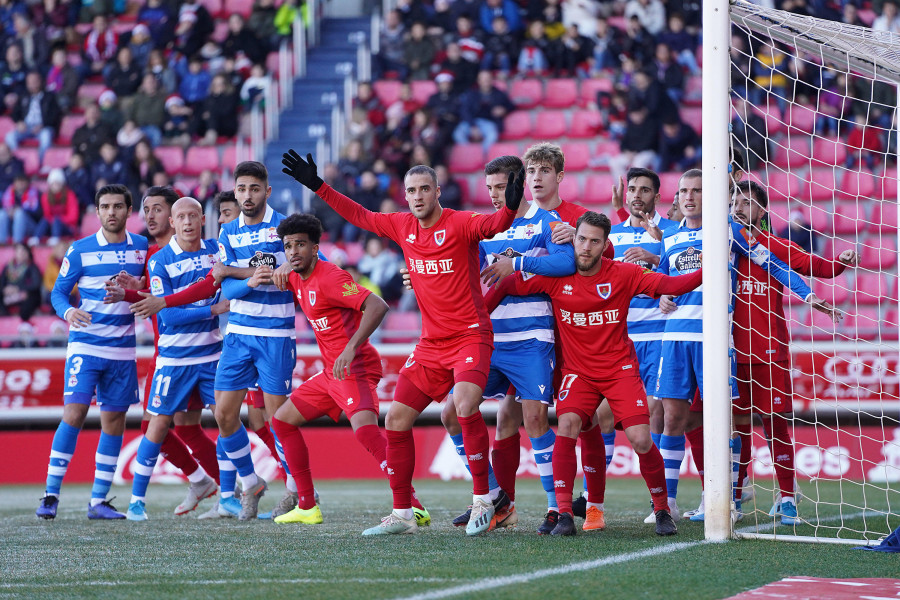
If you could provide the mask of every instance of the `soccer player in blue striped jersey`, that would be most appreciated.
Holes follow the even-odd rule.
[[[74,452],[78,436],[95,393],[101,412],[101,434],[96,453],[96,469],[88,512],[89,519],[124,519],[125,515],[114,508],[106,498],[112,483],[123,438],[126,412],[130,405],[139,401],[135,352],[135,321],[127,303],[104,304],[107,282],[122,271],[139,278],[142,274],[148,246],[146,238],[131,234],[124,229],[132,210],[132,195],[124,185],[107,185],[98,190],[95,201],[101,228],[96,234],[75,242],[66,254],[51,295],[52,304],[58,316],[69,323],[70,330],[66,358],[63,418],[53,438],[48,469],[46,492],[35,514],[42,519],[55,519],[62,481]],[[77,283],[82,300],[78,307],[71,306],[69,297]]]
[[[655,396],[662,399],[664,411],[664,429],[659,445],[665,463],[667,488],[670,512],[676,521],[680,519],[676,501],[679,472],[685,449],[684,433],[702,425],[702,413],[690,411],[690,405],[696,391],[702,391],[702,285],[695,290],[679,297],[673,302],[669,297],[661,299],[662,311],[669,311],[663,336]],[[700,268],[700,256],[702,249],[702,172],[697,168],[684,173],[679,182],[679,203],[684,219],[677,225],[666,230],[663,237],[664,251],[658,267],[659,272],[671,275],[690,273]],[[817,309],[827,311],[830,307],[815,296],[801,277],[756,242],[752,247],[741,233],[739,224],[731,222],[732,234],[731,252],[733,264],[735,255],[748,256],[753,262],[767,270],[780,282]],[[736,383],[732,377],[732,398],[737,397]]]
[[[159,335],[158,354],[147,410],[151,416],[148,428],[138,447],[130,505],[126,514],[129,520],[143,521],[148,519],[145,504],[146,491],[163,442],[168,433],[175,413],[187,411],[189,398],[196,389],[204,406],[214,405],[213,388],[218,360],[222,346],[222,336],[219,330],[218,315],[227,310],[228,301],[218,302],[216,297],[185,307],[166,308],[158,314]],[[173,205],[170,219],[176,235],[149,260],[150,291],[153,295],[160,297],[179,291],[204,278],[215,262],[218,251],[216,240],[202,240],[204,217],[200,203],[192,198],[180,198]]]
[[[273,283],[273,275],[276,268],[285,263],[284,247],[276,232],[277,226],[285,217],[266,204],[271,191],[266,167],[259,162],[248,161],[238,164],[234,172],[235,182],[234,191],[242,213],[236,220],[223,225],[219,239],[220,260],[226,266],[255,268],[254,275],[246,280],[227,278],[222,281],[222,291],[230,301],[230,315],[215,380],[216,400],[216,417],[224,450],[236,467],[243,485],[241,521],[257,517],[259,499],[267,489],[267,483],[257,476],[250,454],[250,443],[246,430],[240,420],[240,408],[248,388],[258,384],[264,395],[267,415],[271,416],[285,401],[292,388],[292,374],[296,361],[294,320],[295,310],[291,293],[279,290]]]

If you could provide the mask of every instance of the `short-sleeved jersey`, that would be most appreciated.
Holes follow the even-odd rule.
[[[574,227],[579,217],[588,211],[586,208],[580,205],[561,199],[560,204],[550,212],[558,215],[562,221]]]
[[[159,312],[158,366],[177,366],[217,361],[222,348],[222,336],[219,329],[219,317],[211,315],[211,307],[216,301],[216,295],[188,306],[166,308]],[[180,291],[199,281],[203,280],[217,260],[218,251],[216,240],[203,240],[199,251],[191,252],[182,249],[174,235],[168,244],[154,255],[148,262],[151,294],[158,297],[167,296]]]
[[[219,259],[227,266],[246,268],[267,265],[275,269],[285,262],[284,246],[276,231],[277,225],[286,217],[267,206],[263,220],[257,225],[245,225],[243,213],[236,219],[223,225],[219,238]],[[281,291],[274,285],[259,285],[242,297],[231,301],[227,332],[268,337],[294,337],[294,308],[291,293]]]
[[[526,278],[536,274],[553,277],[569,275],[575,271],[574,252],[571,244],[559,245],[551,242],[552,229],[551,224],[559,217],[532,204],[527,213],[522,217],[517,217],[509,229],[479,243],[479,252],[482,265],[494,263],[493,254],[499,254],[513,259],[515,270],[524,272]],[[507,296],[491,314],[495,347],[500,350],[508,345],[530,340],[537,340],[550,343],[554,343],[554,322],[549,299],[544,293],[525,296]]]
[[[330,374],[336,360],[359,329],[363,304],[371,292],[357,284],[347,272],[332,263],[318,260],[310,277],[304,281],[297,272],[290,272],[288,286],[313,329],[325,366],[325,372]],[[381,361],[377,352],[370,342],[366,341],[359,349],[349,368],[349,375],[380,378],[382,374]]]
[[[542,292],[550,295],[554,316],[560,334],[559,345],[562,350],[562,368],[598,379],[616,378],[623,371],[633,371],[636,377],[639,369],[636,353],[627,331],[627,314],[630,301],[637,294],[655,295],[663,278],[661,274],[652,272],[633,264],[613,261],[603,258],[600,271],[591,277],[577,273],[568,277],[552,278],[536,276],[524,282],[519,276],[514,279],[516,294]]]
[[[316,193],[352,224],[392,240],[401,247],[422,316],[422,339],[446,339],[469,334],[491,339],[493,332],[481,291],[478,242],[509,228],[515,216],[514,212],[505,207],[490,215],[444,208],[437,222],[429,228],[423,228],[411,213],[375,213],[365,209],[355,202],[324,184]]]
[[[631,302],[628,315],[628,329],[630,338],[635,342],[661,340],[665,329],[666,315],[659,310],[659,300],[637,295]],[[624,261],[625,252],[631,247],[640,247],[657,256],[661,256],[663,251],[663,244],[661,240],[657,240],[642,227],[633,227],[629,219],[621,223],[613,225],[609,237],[615,247],[615,260]],[[677,224],[673,221],[664,218],[657,212],[652,221],[663,231]],[[653,269],[654,265],[642,261],[635,264],[646,269]]]
[[[91,314],[91,325],[81,328],[70,328],[67,355],[84,354],[111,360],[135,360],[135,320],[128,303],[122,302],[104,304],[106,282],[123,270],[135,277],[141,277],[144,271],[148,245],[146,238],[128,233],[124,242],[115,244],[107,242],[102,229],[95,234],[77,241],[70,247],[62,263],[59,274],[51,294],[52,304],[58,316],[65,319],[65,314],[70,307],[69,296],[77,283],[81,297],[79,308]]]

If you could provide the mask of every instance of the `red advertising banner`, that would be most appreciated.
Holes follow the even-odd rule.
[[[831,408],[841,412],[866,411],[876,415],[900,413],[900,355],[895,351],[859,351],[818,345],[815,352],[795,350],[793,354],[794,408],[801,412]],[[0,350],[0,419],[15,418],[15,410],[23,408],[60,407],[64,383],[65,350],[61,349]],[[384,377],[378,388],[380,400],[385,403],[391,400],[397,376],[413,346],[403,344],[378,346],[384,365]],[[298,347],[298,361],[294,373],[294,384],[298,385],[323,367],[317,348],[304,345]],[[141,388],[152,366],[148,349],[139,349],[138,371]]]
[[[874,427],[833,429],[804,427],[795,429],[796,469],[800,478],[838,479],[845,478],[875,482],[900,482],[900,427],[890,430]],[[313,477],[317,479],[379,478],[383,475],[374,460],[355,439],[349,426],[304,429],[304,437],[309,447]],[[0,432],[0,456],[16,456],[16,461],[0,461],[0,484],[38,484],[44,482],[53,431],[28,431],[24,432]],[[463,479],[470,477],[446,433],[440,426],[415,428],[414,432],[417,452],[415,478]],[[94,453],[99,437],[99,430],[82,431],[65,482],[91,482],[94,474]],[[614,457],[608,471],[610,477],[640,477],[638,459],[621,432],[617,437]],[[140,438],[140,431],[128,430],[114,480],[119,486],[132,481],[132,470]],[[753,438],[753,461],[751,471],[756,477],[774,478],[770,452],[758,431]],[[276,464],[263,443],[251,432],[252,455],[259,473],[271,481],[276,475]],[[156,483],[179,483],[185,481],[182,474],[161,458],[152,478]],[[519,477],[537,477],[538,472],[526,439],[520,450]],[[697,477],[697,472],[689,451],[682,466],[682,476]],[[214,438],[217,432],[209,430],[207,434]]]

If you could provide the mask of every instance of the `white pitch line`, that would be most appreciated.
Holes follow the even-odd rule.
[[[535,580],[558,575],[563,575],[575,572],[592,570],[600,567],[628,562],[641,559],[688,549],[709,543],[705,541],[695,541],[669,544],[638,552],[624,554],[588,561],[569,564],[524,574],[493,578],[486,578],[463,585],[402,597],[397,600],[430,600],[450,597],[464,594],[481,592],[492,589],[530,582]]]
[[[230,579],[206,580],[172,580],[171,584],[195,586],[259,584],[333,584],[335,579],[309,578],[300,578],[282,579],[271,579],[238,580]],[[146,586],[149,582],[143,581],[69,581],[65,582],[31,583],[0,583],[0,590],[10,589],[35,588],[78,587]],[[342,578],[341,582],[362,583],[397,583],[395,578]],[[409,581],[420,583],[444,583],[458,580],[454,578],[440,578],[416,577]]]

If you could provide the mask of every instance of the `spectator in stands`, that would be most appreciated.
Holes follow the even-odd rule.
[[[176,145],[187,147],[191,140],[191,128],[193,111],[186,104],[180,96],[172,95],[167,98],[165,103],[166,115],[166,120],[163,126],[163,135],[167,142]]]
[[[198,18],[196,12],[189,11],[185,12],[180,12],[177,25],[174,31],[174,49],[184,56],[193,56],[198,53],[206,42],[208,36],[203,34],[197,24]]]
[[[2,33],[4,37],[11,37],[15,35],[14,18],[16,14],[26,14],[26,8],[24,2],[17,0],[0,0],[0,28],[2,28]]]
[[[519,8],[513,0],[484,0],[479,12],[479,20],[482,30],[487,34],[495,33],[494,28],[494,19],[498,16],[503,17],[510,32],[517,33],[523,31],[523,23],[519,12]]]
[[[695,76],[700,75],[700,69],[696,58],[697,38],[686,31],[683,16],[677,12],[669,15],[668,28],[657,36],[658,42],[668,45],[674,55],[677,62]]]
[[[399,299],[403,289],[402,278],[398,269],[403,266],[403,262],[394,251],[386,247],[384,242],[380,237],[372,236],[365,241],[365,251],[358,263],[357,268],[361,274],[367,277],[372,283],[380,288],[384,299],[389,302]],[[442,207],[444,205],[442,194]]]
[[[137,17],[139,22],[147,26],[149,30],[150,34],[156,48],[164,48],[174,39],[174,35],[176,20],[169,8],[163,0],[147,0],[145,5],[140,8]]]
[[[86,166],[83,156],[76,152],[70,156],[68,164],[64,171],[67,187],[74,192],[83,211],[93,206],[94,200],[94,188],[90,171]]]
[[[92,28],[90,32],[85,38],[83,49],[84,59],[82,70],[84,76],[101,74],[106,64],[114,57],[118,44],[118,35],[109,26],[108,21],[105,15],[99,14],[92,18]]]
[[[851,84],[852,106],[853,113],[866,115],[868,124],[872,126],[877,126],[883,129],[891,129],[891,118],[897,105],[897,94],[895,85],[884,81],[873,80],[866,77],[854,77]]]
[[[70,3],[58,0],[44,0],[30,4],[30,8],[33,24],[40,29],[51,45],[66,41],[67,31],[71,29],[72,22],[69,17]]]
[[[762,42],[752,62],[751,75],[755,84],[749,92],[749,97],[754,106],[765,106],[768,100],[767,95],[771,94],[775,100],[782,118],[784,118],[787,108],[787,86],[788,80],[786,75],[790,66],[790,59],[783,51],[766,42]]]
[[[381,128],[385,122],[385,108],[378,96],[375,94],[371,83],[367,81],[360,81],[357,86],[357,94],[351,103],[354,109],[361,109],[365,111],[367,120],[376,128]]]
[[[506,19],[502,16],[496,16],[494,20],[492,32],[486,35],[484,42],[484,51],[480,65],[481,70],[497,70],[502,76],[508,76],[515,63],[521,60],[519,36],[510,33]]]
[[[449,41],[449,36],[453,31],[455,27],[455,20],[456,16],[452,8],[450,0],[435,0],[433,10],[427,21],[427,28],[428,34],[443,42]]]
[[[195,55],[187,61],[187,69],[180,73],[181,79],[178,89],[178,93],[189,108],[198,113],[201,108],[203,103],[209,95],[212,77],[208,70],[204,66],[204,62],[199,55]]]
[[[463,59],[460,47],[457,42],[449,42],[446,47],[444,60],[440,63],[438,73],[446,73],[453,76],[453,84],[452,93],[456,95],[460,95],[474,86],[479,68],[477,64]]]
[[[39,158],[42,163],[47,149],[51,146],[59,127],[63,115],[54,92],[45,91],[43,78],[39,72],[33,71],[26,76],[26,94],[21,96],[13,107],[10,115],[16,127],[7,134],[5,140],[7,144],[14,152],[22,141],[37,138],[39,145]]]
[[[61,237],[73,237],[79,231],[80,213],[79,201],[74,192],[67,186],[65,172],[61,169],[55,168],[50,171],[47,179],[48,189],[43,194],[41,199],[43,218],[36,231],[35,235],[40,238],[51,236],[47,243],[53,246]]]
[[[174,70],[170,67],[161,50],[155,49],[149,55],[146,73],[151,74],[157,79],[158,87],[168,94],[174,93],[177,86],[177,76]]]
[[[43,69],[49,60],[50,52],[50,44],[48,38],[33,25],[31,19],[24,13],[16,13],[13,18],[16,35],[16,41],[23,48],[23,59],[27,69]]]
[[[378,180],[378,185],[380,189],[385,190],[386,193],[389,193],[391,187],[394,182],[394,178],[389,170],[386,162],[381,159],[377,159],[373,162],[371,170]]]
[[[475,22],[463,14],[457,18],[456,25],[456,30],[453,35],[453,39],[459,44],[462,56],[462,58],[478,66],[483,58],[484,47],[481,38],[481,33],[475,30],[473,23]]]
[[[24,243],[27,239],[32,246],[38,242],[36,238],[29,240],[35,233],[42,218],[42,213],[39,190],[31,184],[28,176],[24,174],[15,175],[13,182],[4,192],[2,198],[2,210],[0,210],[0,245],[7,244],[11,237],[13,243]]]
[[[752,103],[739,98],[734,102],[734,117],[731,122],[732,135],[736,146],[742,150],[747,158],[747,167],[751,170],[755,170],[758,166],[760,161],[767,161],[769,155],[768,148],[769,140],[766,134],[765,120],[753,108]]]
[[[135,145],[133,158],[128,166],[128,173],[129,187],[134,198],[142,198],[145,191],[152,186],[156,173],[166,171],[160,160],[156,157],[150,144],[145,140],[141,140]]]
[[[431,166],[433,162],[431,155],[427,147],[421,144],[414,144],[411,150],[407,168],[403,169],[399,169],[399,171],[403,172],[416,165],[422,165]]]
[[[844,117],[851,105],[851,100],[846,96],[847,84],[846,74],[838,72],[828,67],[823,67],[820,95],[815,124],[815,133],[820,135],[837,134],[839,121]]]
[[[863,162],[869,171],[874,171],[876,160],[885,150],[877,127],[870,126],[865,115],[857,113],[854,117],[854,124],[846,139],[846,153],[845,166],[849,169],[853,168],[859,161]]]
[[[389,106],[383,113],[388,121],[393,120],[408,123],[412,114],[422,106],[420,102],[414,97],[412,86],[409,82],[402,84],[398,99]]]
[[[214,173],[208,169],[204,169],[199,175],[198,182],[190,191],[190,196],[198,200],[205,209],[216,196],[220,190]]]
[[[562,55],[562,72],[574,75],[580,78],[587,78],[590,74],[590,63],[593,53],[593,43],[588,37],[581,35],[577,24],[571,24],[560,39]]]
[[[459,183],[451,175],[446,165],[439,164],[435,166],[438,183],[441,189],[441,196],[440,201],[442,207],[449,208],[460,211],[463,207],[462,189]]]
[[[140,87],[142,78],[142,70],[136,62],[129,46],[123,46],[117,51],[115,61],[104,71],[104,80],[108,88],[115,93],[123,110],[127,111],[134,96]]]
[[[28,321],[40,305],[42,276],[34,261],[31,249],[23,243],[16,243],[12,260],[4,266],[0,275],[0,290],[2,294],[0,298],[0,314],[6,315],[16,311],[23,321]]]
[[[218,137],[232,138],[237,134],[238,124],[239,98],[236,92],[223,74],[218,74],[213,77],[210,89],[210,93],[204,102],[199,115],[199,121],[195,121],[196,128],[195,133],[201,137],[200,143],[206,145],[214,145]]]
[[[0,143],[0,190],[6,190],[13,182],[16,176],[25,174],[23,161],[12,153],[9,147],[4,143]]]
[[[64,240],[58,240],[53,246],[50,254],[44,267],[42,279],[42,302],[46,304],[50,304],[50,295],[57,279],[64,259],[71,243]],[[73,295],[77,295],[77,286],[73,291]]]
[[[125,121],[125,117],[119,106],[118,99],[112,90],[105,90],[100,95],[98,99],[98,104],[100,111],[100,121],[106,125],[110,131],[114,134],[120,130]]]
[[[350,121],[347,126],[348,139],[359,140],[367,151],[371,151],[375,148],[374,143],[376,136],[376,131],[371,122],[367,119],[366,112],[361,108],[354,108],[351,112]],[[395,118],[394,123],[398,122]]]
[[[813,254],[818,253],[818,234],[812,228],[804,214],[800,211],[792,211],[789,216],[789,223],[778,235],[783,238],[795,243],[808,253]]]
[[[872,22],[872,29],[876,31],[883,31],[895,33],[900,33],[900,17],[898,17],[898,8],[897,3],[892,0],[885,0],[882,5],[881,14]]]
[[[554,43],[546,37],[543,22],[534,20],[528,27],[528,34],[519,52],[517,64],[517,71],[524,76],[542,75],[551,69],[559,66],[553,60],[557,53]]]
[[[738,33],[731,36],[731,43],[729,48],[730,66],[730,75],[731,87],[735,95],[741,98],[748,99],[751,79],[750,70],[752,60],[748,60],[749,55],[747,48],[749,43],[747,36],[741,33]]]
[[[858,13],[859,8],[852,2],[847,2],[843,5],[841,21],[846,24],[862,27],[867,27],[867,24],[860,19]]]
[[[406,67],[408,78],[414,80],[425,80],[430,79],[431,75],[430,69],[435,57],[436,51],[434,44],[426,35],[426,30],[423,23],[417,21],[410,29],[410,37],[404,46],[404,63]]]
[[[478,74],[477,83],[477,88],[466,93],[461,100],[462,110],[461,119],[453,133],[454,141],[458,144],[468,143],[471,139],[481,141],[485,152],[497,141],[502,130],[503,120],[510,111],[514,110],[515,106],[505,92],[494,86],[493,75],[488,71],[482,71]]]
[[[369,164],[364,155],[362,143],[357,140],[351,140],[345,147],[341,157],[338,162],[337,167],[342,177],[348,182],[354,182],[358,179]]]
[[[242,106],[248,109],[256,105],[264,109],[266,100],[270,96],[272,85],[272,79],[266,72],[264,65],[260,64],[255,64],[251,68],[249,77],[245,80],[240,89],[240,98]]]
[[[657,126],[662,122],[678,117],[678,105],[671,99],[662,83],[656,78],[654,69],[651,67],[634,73],[628,93],[628,103],[629,107],[643,106],[647,108],[650,121]]]
[[[414,145],[423,145],[427,150],[436,163],[443,159],[445,149],[439,145],[440,134],[439,129],[436,123],[425,109],[419,109],[413,113],[410,123],[409,130],[409,136],[410,142]]]
[[[461,105],[460,96],[454,93],[454,77],[451,73],[441,72],[434,78],[437,85],[437,92],[430,97],[426,103],[426,108],[438,127],[438,146],[449,146],[452,142],[454,132],[460,121]]]
[[[641,24],[637,16],[633,16],[626,20],[625,34],[622,40],[621,54],[626,55],[634,60],[639,69],[646,65],[653,59],[655,51],[655,39]]]
[[[114,142],[106,142],[101,146],[100,153],[100,160],[91,163],[91,177],[93,190],[96,190],[105,185],[118,184],[128,185],[126,164],[119,158],[119,151]]]
[[[0,67],[0,89],[2,93],[5,106],[10,109],[15,105],[19,95],[26,93],[25,82],[27,71],[24,62],[21,47],[16,44],[12,44],[6,48],[5,55],[5,60]]]
[[[161,140],[163,127],[166,120],[166,112],[165,107],[166,93],[159,88],[156,77],[149,73],[144,75],[141,86],[132,103],[130,110],[126,112],[126,118],[133,121],[148,137],[153,146],[157,146]]]
[[[664,121],[660,132],[658,153],[660,161],[654,170],[658,172],[671,171],[682,172],[699,165],[701,157],[701,142],[700,137],[694,129],[677,117],[671,117],[666,121]]]
[[[127,47],[131,50],[134,62],[142,73],[146,68],[149,60],[149,56],[154,48],[154,43],[151,37],[149,28],[145,25],[140,23],[133,28]]]
[[[206,41],[208,37],[214,32],[215,26],[214,20],[206,7],[198,0],[185,0],[179,8],[179,20],[184,14],[193,13],[196,17],[196,23],[195,27],[197,34],[202,40],[201,47]]]
[[[51,55],[51,64],[47,74],[45,86],[47,90],[53,92],[57,95],[58,102],[63,113],[67,113],[76,105],[78,88],[80,84],[80,78],[76,69],[69,65],[67,53],[64,48],[56,48]]]
[[[248,58],[252,64],[265,62],[267,50],[265,43],[257,37],[255,33],[245,25],[244,19],[240,14],[234,13],[229,16],[228,23],[228,34],[222,45],[222,52],[224,56],[237,59],[242,56]]]
[[[353,199],[364,208],[374,212],[378,212],[385,191],[378,187],[378,179],[372,171],[366,170],[361,174],[357,188],[353,193]],[[343,227],[342,238],[345,243],[358,242],[363,230],[350,223],[346,223]]]
[[[277,12],[274,0],[255,0],[250,16],[247,22],[247,28],[263,43],[265,52],[269,52],[277,50],[280,39],[276,30],[275,23],[275,19]]]
[[[642,25],[651,35],[655,36],[662,32],[666,25],[666,10],[664,4],[659,0],[629,0],[625,7],[625,14],[626,20],[636,16]]]
[[[620,65],[619,55],[622,51],[622,33],[616,28],[610,26],[606,17],[601,16],[595,20],[595,34],[590,38],[593,44],[592,53],[592,75],[597,76],[600,72],[615,69]]]
[[[323,228],[328,236],[328,240],[336,242],[340,239],[342,230],[346,222],[343,218],[320,198],[313,194],[311,198],[311,212],[322,222]],[[340,193],[346,195],[350,192],[346,181],[335,163],[326,163],[323,168],[322,173],[323,180],[334,189]]]
[[[658,160],[656,152],[658,147],[659,131],[657,121],[650,117],[648,107],[640,105],[630,105],[624,134],[620,143],[620,154],[609,158],[610,169],[615,180],[624,175],[629,167],[653,168]]]
[[[676,105],[680,104],[684,95],[684,72],[681,66],[673,60],[672,52],[668,45],[659,42],[656,46],[654,66],[656,71],[656,78],[662,85],[668,95]]]
[[[405,29],[399,11],[393,9],[385,15],[379,37],[379,53],[374,57],[373,66],[376,79],[384,79],[388,73],[393,72],[397,74],[401,80],[405,79],[407,74],[404,59]]]
[[[275,28],[278,35],[284,38],[292,35],[293,28],[293,24],[296,19],[299,12],[297,5],[297,0],[285,0],[278,9],[274,19]]]

